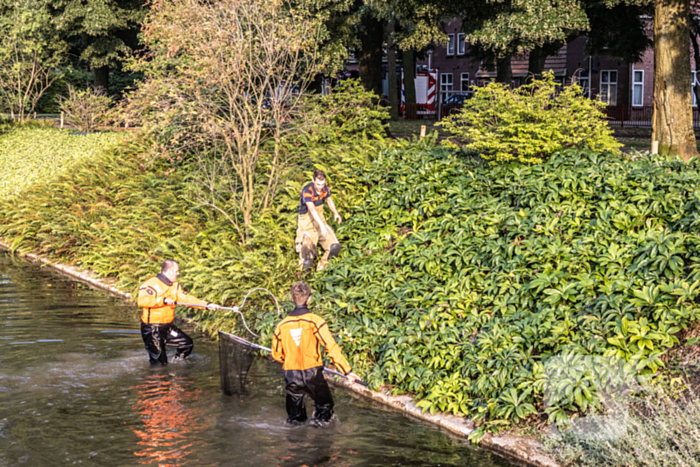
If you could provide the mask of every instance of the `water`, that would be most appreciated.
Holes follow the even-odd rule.
[[[441,465],[446,466],[511,466],[507,461],[427,424],[333,387],[339,421],[328,428],[287,427],[281,366],[260,358],[252,365],[246,397],[228,397],[220,393],[217,344],[186,327],[195,340],[195,351],[187,362],[172,363],[164,368],[150,368],[139,333],[139,313],[135,307],[36,266],[17,262],[0,252],[0,465],[97,465],[101,467],[142,465],[331,466]]]

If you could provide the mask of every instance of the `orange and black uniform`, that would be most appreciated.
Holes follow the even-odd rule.
[[[338,370],[347,375],[351,372],[351,368],[331,334],[325,321],[319,316],[310,312],[306,305],[297,305],[293,311],[278,324],[273,334],[272,349],[272,358],[283,363],[286,392],[286,406],[288,414],[288,422],[304,422],[307,418],[305,406],[307,394],[315,401],[316,409],[315,417],[323,421],[328,421],[333,414],[333,400],[327,383],[323,375],[323,363],[321,355],[321,346],[325,347],[327,353]]]
[[[141,320],[141,333],[152,364],[167,364],[166,346],[177,346],[176,358],[187,357],[193,349],[193,340],[175,325],[173,325],[175,305],[165,305],[164,300],[169,298],[176,302],[183,302],[201,305],[204,309],[208,303],[187,294],[178,282],[172,282],[162,274],[158,275],[149,279],[139,287],[137,305],[143,308]]]
[[[318,207],[322,206],[327,198],[331,197],[332,193],[330,188],[326,183],[320,193],[317,192],[313,182],[312,182],[303,187],[301,192],[300,203],[298,213],[301,215],[309,213],[307,202],[313,202],[314,206]]]
[[[318,255],[317,244],[321,244],[325,252],[318,263],[318,270],[325,268],[331,259],[337,257],[341,249],[341,245],[338,241],[333,231],[327,223],[324,216],[324,202],[330,198],[332,193],[329,186],[325,184],[321,191],[317,192],[313,182],[308,184],[302,189],[298,214],[298,224],[295,242],[296,251],[300,254],[300,265],[303,270],[310,270],[313,266],[314,261]],[[326,235],[320,235],[321,227],[310,212],[307,203],[312,202],[321,223],[326,227]]]

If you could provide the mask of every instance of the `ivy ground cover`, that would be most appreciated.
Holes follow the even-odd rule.
[[[700,283],[698,226],[700,199],[698,162],[684,163],[647,156],[635,160],[572,150],[556,154],[542,165],[494,167],[463,153],[417,144],[385,151],[361,177],[370,192],[342,226],[345,253],[314,281],[326,313],[357,368],[362,369],[372,383],[389,385],[397,393],[414,393],[421,407],[471,416],[480,426],[474,437],[519,422],[558,422],[599,407],[598,388],[576,372],[576,359],[599,356],[624,362],[624,373],[635,378],[652,375],[664,366],[664,353],[678,342],[675,335],[700,317],[700,307],[695,303]],[[561,366],[556,382],[545,369],[549,361]],[[545,390],[559,393],[545,404]]]

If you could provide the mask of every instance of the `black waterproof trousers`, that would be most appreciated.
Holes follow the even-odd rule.
[[[307,420],[306,405],[306,395],[310,396],[315,402],[315,412],[314,417],[322,421],[328,421],[332,417],[334,404],[330,390],[323,374],[323,367],[317,367],[305,370],[284,370],[286,393],[286,405],[288,416],[287,422],[303,422]]]
[[[193,341],[189,336],[172,323],[164,324],[148,324],[141,322],[141,333],[151,364],[167,365],[166,346],[177,347],[175,358],[180,358],[187,357],[192,351],[194,346]]]

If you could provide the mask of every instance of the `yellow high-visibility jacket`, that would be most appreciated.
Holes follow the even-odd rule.
[[[138,306],[143,308],[141,322],[148,324],[165,324],[172,323],[174,317],[175,305],[164,305],[164,299],[169,298],[176,302],[193,303],[205,308],[208,303],[186,293],[182,287],[178,282],[172,282],[166,278],[163,274],[159,274],[149,279],[139,287],[139,290],[137,302]]]
[[[331,360],[338,370],[346,375],[351,373],[351,367],[342,353],[340,348],[333,338],[324,319],[317,315],[310,312],[306,305],[296,306],[294,310],[278,324],[273,334],[272,349],[272,357],[276,360],[283,363],[283,370],[303,370],[323,366],[320,347],[324,346]]]

